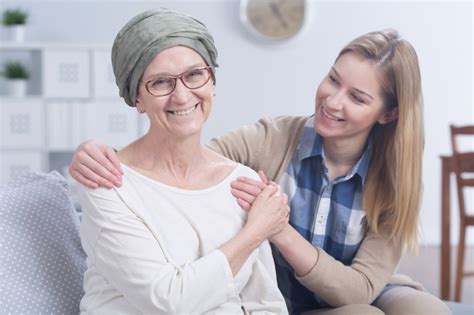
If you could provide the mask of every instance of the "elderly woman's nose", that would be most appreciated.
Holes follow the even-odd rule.
[[[181,80],[177,79],[175,88],[171,94],[173,100],[177,101],[181,103],[185,103],[188,99],[191,93],[189,88],[187,88]]]

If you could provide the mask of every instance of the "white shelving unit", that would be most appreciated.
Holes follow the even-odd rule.
[[[49,171],[55,169],[63,172],[70,160],[72,153],[80,142],[92,138],[118,148],[122,147],[143,133],[144,126],[135,110],[128,107],[118,96],[118,90],[115,84],[110,58],[110,47],[106,45],[74,44],[43,42],[17,43],[0,42],[1,61],[12,60],[21,56],[22,63],[25,59],[31,76],[28,85],[26,97],[16,99],[0,93],[0,184],[4,184],[25,170]]]

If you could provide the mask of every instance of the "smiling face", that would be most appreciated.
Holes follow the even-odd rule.
[[[314,125],[314,130],[326,139],[344,139],[356,141],[356,143],[365,143],[370,131],[375,123],[386,123],[394,119],[390,114],[386,114],[381,95],[381,90],[376,70],[370,62],[352,53],[346,53],[340,57],[330,70],[319,86],[316,95],[316,105]]]
[[[203,124],[207,119],[211,111],[214,86],[211,79],[202,87],[195,89],[189,89],[183,85],[182,80],[177,79],[176,86],[173,92],[169,95],[156,97],[148,93],[144,84],[139,85],[137,101],[137,109],[142,112],[146,112],[150,120],[151,130],[156,130],[161,135],[172,136],[180,138],[200,134]],[[192,49],[182,46],[176,46],[164,50],[157,54],[156,56],[146,68],[140,81],[145,82],[149,80],[163,76],[177,75],[192,69],[197,68],[205,67],[206,64],[200,55]]]

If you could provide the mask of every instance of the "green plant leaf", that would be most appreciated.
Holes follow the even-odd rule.
[[[2,73],[3,76],[8,79],[27,79],[29,78],[29,74],[25,67],[20,63],[18,62],[9,62],[4,65],[4,70]]]
[[[3,14],[2,21],[3,25],[8,26],[17,25],[21,25],[26,24],[28,13],[19,9],[6,9]]]

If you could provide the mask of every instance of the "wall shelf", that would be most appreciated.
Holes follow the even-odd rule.
[[[0,51],[4,57],[2,61],[11,60],[22,53],[31,75],[28,86],[26,97],[10,97],[0,90],[0,184],[6,183],[26,170],[45,171],[57,170],[64,172],[77,145],[86,140],[93,138],[119,148],[130,142],[141,134],[143,122],[135,111],[131,109],[119,98],[110,60],[110,45],[99,44],[39,42],[14,43],[10,42],[0,42]]]

